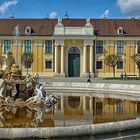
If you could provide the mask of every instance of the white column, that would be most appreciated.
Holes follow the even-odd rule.
[[[93,46],[90,46],[90,72],[93,73]]]
[[[90,106],[89,104],[90,108],[90,111],[93,110],[93,98],[94,97],[90,96]]]
[[[58,73],[58,46],[55,46],[55,73]]]
[[[136,41],[136,48],[135,46],[136,50],[135,48],[135,54],[139,53],[138,52],[138,41]],[[138,76],[138,69],[136,63],[135,66],[135,72]],[[125,64],[124,69],[126,66],[126,61]],[[125,56],[125,61],[126,59],[126,54]],[[126,47],[126,46],[125,45],[125,47]]]
[[[86,96],[83,96],[83,110],[86,110]]]
[[[61,73],[64,73],[64,46],[62,44],[61,49]]]
[[[86,46],[84,44],[83,51],[83,72],[85,75],[86,71]]]

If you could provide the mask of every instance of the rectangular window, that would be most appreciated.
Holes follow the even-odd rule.
[[[24,43],[25,48],[24,46],[24,52],[27,53],[31,53],[31,40],[25,40]]]
[[[11,50],[11,44],[10,40],[5,40],[4,43],[4,53],[5,53]]]
[[[118,61],[117,65],[117,69],[123,69],[123,61]]]
[[[102,69],[102,61],[96,61],[96,69]]]
[[[103,54],[103,41],[97,41],[96,44],[96,54]]]
[[[52,67],[52,61],[45,61],[45,69],[51,69]]]
[[[124,53],[124,42],[122,41],[117,41],[117,53],[122,54],[120,53]]]
[[[139,54],[140,52],[140,41],[138,41],[138,50],[137,48]]]
[[[52,40],[46,40],[45,43],[45,53],[52,53]]]

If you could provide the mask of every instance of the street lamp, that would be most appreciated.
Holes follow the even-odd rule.
[[[18,24],[15,28],[15,39],[16,51],[16,63],[18,66],[18,43],[19,31],[19,27]]]

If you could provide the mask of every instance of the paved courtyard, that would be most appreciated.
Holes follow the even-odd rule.
[[[64,78],[60,78],[52,77],[54,78],[46,77],[40,77],[40,82],[46,83],[47,81],[47,83],[58,82],[77,82],[86,83],[86,78],[67,78],[69,77]],[[140,85],[140,80],[104,80],[100,78],[92,78],[91,81],[93,83],[103,83],[118,84],[127,84],[136,85]]]

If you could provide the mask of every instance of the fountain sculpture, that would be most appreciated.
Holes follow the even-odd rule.
[[[54,96],[47,96],[45,92],[44,87],[40,82],[39,84],[39,78],[38,74],[34,75],[30,75],[22,76],[22,72],[20,68],[16,63],[15,65],[15,58],[13,57],[13,53],[10,51],[9,51],[5,54],[7,55],[3,57],[3,63],[2,68],[0,71],[0,104],[3,105],[7,104],[14,105],[20,105],[20,103],[25,106],[33,105],[37,105],[52,106],[57,103],[58,98]]]

